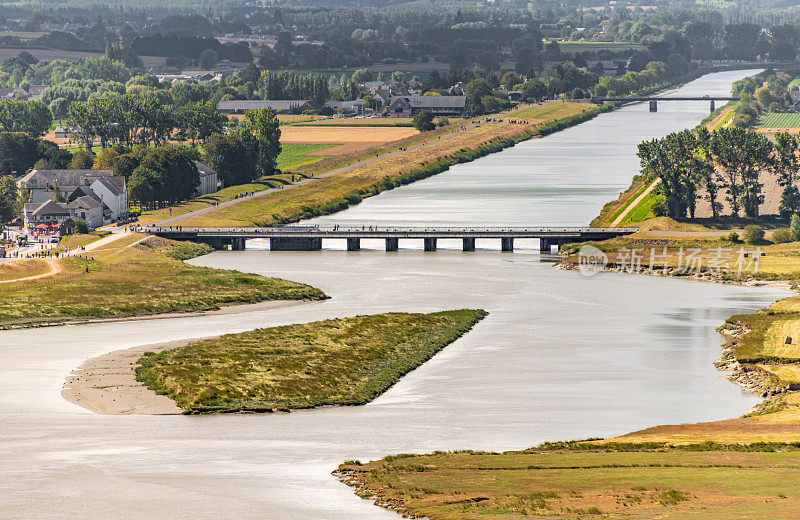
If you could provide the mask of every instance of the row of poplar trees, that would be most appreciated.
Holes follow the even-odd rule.
[[[703,127],[696,133],[688,130],[670,134],[663,138],[643,142],[637,147],[642,173],[653,179],[661,178],[660,191],[663,196],[666,215],[672,218],[694,218],[697,202],[704,199],[709,202],[713,219],[719,217],[723,207],[717,196],[723,192],[729,205],[731,216],[738,217],[742,211],[746,217],[758,217],[761,205],[764,201],[762,172],[773,172],[778,183],[783,189],[779,212],[786,217],[800,210],[800,192],[795,184],[800,164],[798,153],[800,142],[797,137],[786,133],[777,134],[774,143],[762,135],[742,128],[722,128],[712,132]]]

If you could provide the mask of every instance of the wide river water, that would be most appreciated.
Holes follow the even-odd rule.
[[[454,242],[437,253],[421,253],[418,244],[401,242],[401,252],[385,253],[380,248],[354,253],[334,249],[307,253],[269,253],[255,240],[248,251],[214,253],[191,263],[262,273],[313,284],[333,297],[328,301],[286,308],[230,314],[0,332],[0,518],[177,519],[218,518],[257,519],[375,519],[399,517],[359,498],[329,474],[342,460],[372,460],[392,453],[460,449],[503,450],[525,448],[544,441],[614,435],[657,424],[736,417],[758,401],[716,373],[712,363],[719,356],[721,337],[713,330],[732,314],[753,311],[783,296],[784,292],[651,277],[603,273],[590,277],[558,270],[522,242],[515,253],[499,253],[499,244],[479,242],[476,253],[462,253]],[[136,345],[240,331],[266,326],[385,311],[431,311],[464,307],[483,308],[491,313],[477,327],[367,406],[267,415],[191,416],[100,416],[64,401],[59,394],[66,375],[88,357]],[[584,225],[628,184],[638,168],[634,150],[639,141],[696,125],[708,112],[708,103],[661,102],[655,115],[644,104],[627,107],[543,139],[533,140],[412,185],[379,195],[345,212],[315,222],[361,225],[417,224]],[[731,82],[747,74],[741,71],[707,76],[678,90],[678,94],[727,94]]]

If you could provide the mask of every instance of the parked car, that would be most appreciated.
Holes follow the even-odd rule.
[[[57,235],[55,235],[51,237],[49,242],[52,244],[56,244],[60,242],[60,237]]]

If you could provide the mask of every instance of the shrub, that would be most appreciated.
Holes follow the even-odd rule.
[[[794,214],[791,218],[790,230],[792,234],[794,240],[800,240],[800,215]]]
[[[748,225],[744,230],[744,239],[746,243],[751,244],[759,244],[763,242],[765,234],[764,230],[761,226],[755,225]]]
[[[86,222],[82,220],[76,220],[74,223],[74,233],[77,234],[88,234],[89,232],[89,228]]]
[[[739,233],[733,232],[726,237],[726,240],[732,243],[738,243],[740,242],[740,238],[738,234]]]
[[[791,242],[793,241],[793,236],[791,232],[788,228],[780,228],[773,231],[771,238],[773,242],[777,244]]]

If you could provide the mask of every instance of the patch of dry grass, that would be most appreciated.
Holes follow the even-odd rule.
[[[322,299],[326,297],[321,291],[309,286],[283,280],[244,273],[191,266],[147,247],[147,242],[135,245],[144,235],[133,233],[104,247],[77,257],[58,259],[63,272],[51,277],[6,285],[0,291],[0,328],[43,325],[95,318],[117,318],[175,312],[197,311],[218,309],[221,305],[276,300]]]

